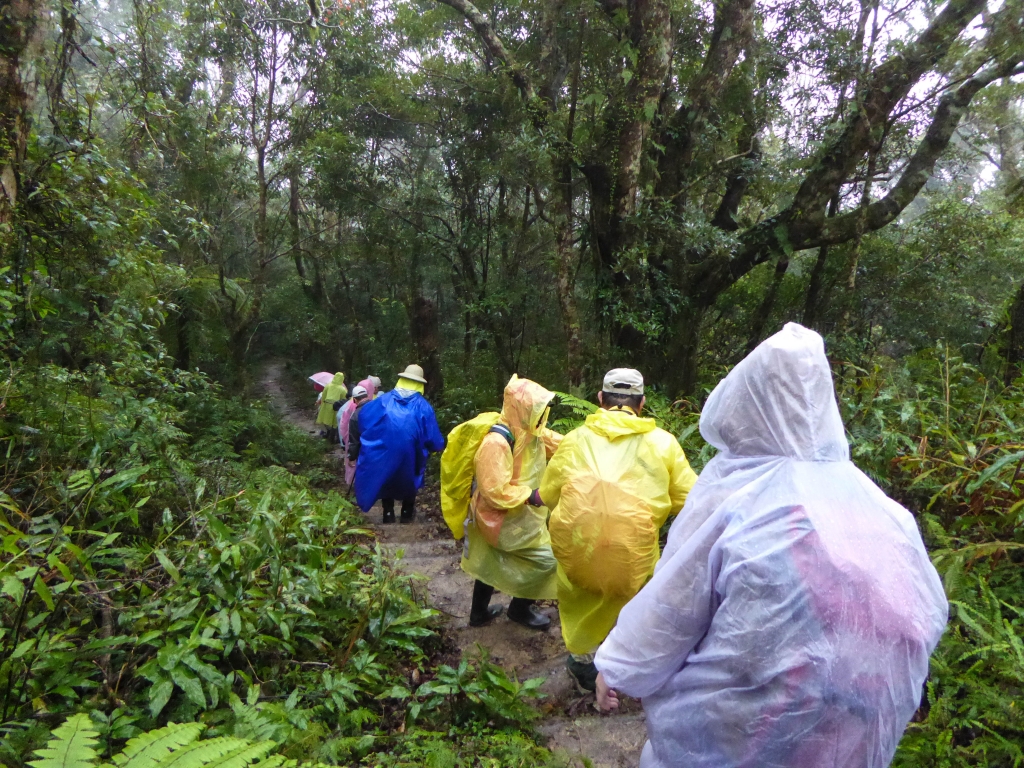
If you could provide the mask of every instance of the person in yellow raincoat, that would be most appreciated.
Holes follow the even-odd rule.
[[[344,373],[337,372],[321,394],[319,402],[319,407],[315,423],[324,429],[327,439],[332,443],[338,443],[337,411],[340,406],[346,399],[348,391],[344,383]]]
[[[597,673],[592,656],[615,625],[620,611],[649,579],[659,558],[659,530],[671,514],[678,514],[697,478],[676,438],[640,415],[645,402],[643,376],[634,369],[615,369],[607,373],[598,397],[601,409],[587,417],[585,424],[567,435],[546,469],[540,488],[540,496],[552,509],[549,525],[553,551],[558,561],[558,599],[563,638],[570,653],[567,667],[582,688],[594,690]]]
[[[465,525],[464,551],[461,563],[464,571],[476,579],[469,625],[480,626],[490,622],[501,613],[501,607],[489,607],[489,601],[495,589],[512,596],[507,615],[511,620],[533,629],[546,630],[550,625],[550,618],[533,605],[537,599],[554,599],[556,595],[556,565],[547,528],[548,510],[541,505],[536,491],[550,456],[555,452],[563,436],[545,427],[554,394],[533,381],[513,375],[505,389],[502,412],[498,423],[484,437],[474,459],[475,487]]]

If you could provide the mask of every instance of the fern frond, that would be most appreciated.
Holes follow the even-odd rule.
[[[558,406],[568,408],[570,413],[566,416],[552,420],[548,425],[553,429],[564,433],[572,430],[583,424],[587,416],[597,410],[597,405],[569,393],[554,392],[558,399]]]
[[[28,762],[34,768],[91,768],[98,756],[94,747],[97,742],[99,734],[95,729],[89,715],[83,713],[71,716],[63,724],[53,731],[47,745],[34,753],[41,759]]]
[[[254,744],[246,741],[243,745],[215,760],[204,764],[204,768],[246,768],[251,764],[264,758],[276,747],[275,742],[269,740],[260,742]],[[275,758],[260,763],[260,768],[268,768]]]
[[[596,404],[584,399],[568,393],[556,391],[554,394],[558,397],[558,404],[568,407],[578,416],[585,416],[595,412],[599,408]]]
[[[123,752],[112,758],[114,764],[120,768],[152,768],[170,753],[195,742],[204,728],[201,723],[186,723],[180,724],[170,723],[165,727],[139,735],[128,742]]]
[[[190,744],[165,756],[157,765],[158,768],[205,768],[210,765],[214,765],[220,760],[239,749],[249,746],[250,742],[244,739],[233,737],[221,737]]]

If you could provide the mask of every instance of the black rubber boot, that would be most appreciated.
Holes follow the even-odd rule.
[[[402,501],[400,522],[403,524],[411,524],[415,519],[415,498]]]
[[[394,499],[382,499],[381,501],[383,512],[382,524],[391,524],[395,523]]]
[[[550,627],[551,621],[549,617],[543,613],[534,605],[534,601],[521,598],[513,598],[510,603],[508,611],[508,618],[513,621],[529,628],[543,631]]]
[[[473,597],[469,621],[470,627],[478,627],[488,624],[501,614],[503,610],[501,606],[489,606],[489,602],[494,592],[494,588],[476,579],[474,586]]]
[[[567,661],[567,669],[570,675],[576,683],[583,691],[592,692],[596,691],[596,679],[599,672],[593,662],[581,662],[576,660],[570,655]]]

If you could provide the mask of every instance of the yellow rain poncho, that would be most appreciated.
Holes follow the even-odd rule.
[[[474,461],[476,484],[467,520],[462,567],[467,574],[511,596],[529,599],[553,599],[556,595],[556,566],[546,525],[548,510],[544,507],[531,507],[525,503],[542,478],[548,459],[557,448],[563,436],[545,427],[552,393],[534,382],[513,375],[505,389],[500,424],[507,426],[514,436],[514,450],[502,435],[491,432],[484,437]]]
[[[658,533],[670,514],[678,513],[697,478],[676,438],[655,426],[653,419],[641,418],[628,409],[601,410],[589,416],[584,425],[567,435],[546,470],[540,489],[541,498],[552,507],[550,532],[553,550],[558,562],[558,598],[563,637],[570,653],[583,654],[593,653],[615,625],[620,610],[649,579],[659,558]]]
[[[344,383],[344,374],[338,371],[322,393],[316,423],[328,427],[337,427],[337,415],[333,407],[334,403],[347,397],[347,388]]]

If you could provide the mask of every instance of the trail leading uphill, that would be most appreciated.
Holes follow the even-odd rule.
[[[521,680],[533,677],[547,677],[542,689],[548,695],[541,703],[542,718],[537,729],[547,738],[550,749],[573,755],[575,765],[583,765],[582,757],[587,757],[594,768],[631,768],[636,765],[647,734],[639,704],[630,700],[615,716],[601,716],[593,707],[593,695],[580,695],[565,670],[566,652],[562,643],[555,604],[544,604],[544,609],[553,617],[552,627],[546,634],[530,630],[500,617],[488,626],[473,629],[468,626],[472,581],[459,567],[461,544],[452,539],[441,516],[436,487],[425,488],[418,500],[415,523],[382,526],[379,504],[368,515],[368,522],[388,551],[398,558],[404,572],[424,576],[430,603],[445,616],[447,632],[459,650],[474,654],[477,644],[488,650],[491,659]],[[260,385],[276,411],[285,419],[306,431],[313,431],[313,409],[301,410],[284,384],[283,363],[274,360],[264,368]],[[507,606],[510,597],[496,593],[491,603]]]

